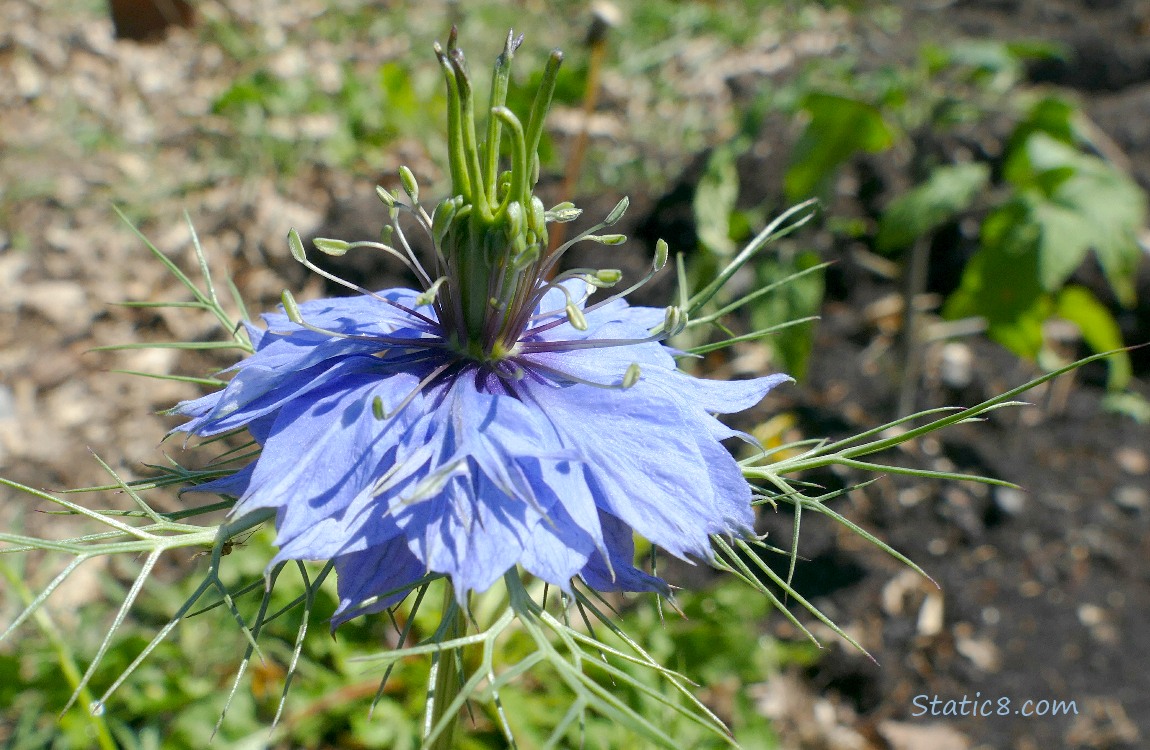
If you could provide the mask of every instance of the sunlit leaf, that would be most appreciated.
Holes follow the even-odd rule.
[[[989,166],[980,163],[941,166],[935,169],[926,181],[893,201],[881,217],[876,242],[878,251],[887,252],[908,246],[917,238],[929,234],[970,207],[989,182]]]
[[[711,155],[694,196],[693,209],[699,242],[711,252],[724,256],[732,254],[736,248],[731,236],[731,215],[735,208],[739,188],[734,149],[730,147],[716,149]]]
[[[971,259],[964,271],[959,287],[946,302],[943,313],[947,318],[956,318],[980,316],[987,320],[989,336],[1018,354],[1035,357],[1042,348],[1042,323],[1051,313],[1052,301],[1039,283],[1038,268],[1038,230],[1028,219],[1027,205],[1014,200],[992,213],[984,223],[981,248]]]
[[[805,98],[802,107],[810,119],[792,154],[790,166],[784,178],[785,192],[790,202],[822,193],[837,167],[859,152],[875,153],[889,148],[894,142],[894,132],[878,108],[859,100],[815,91]]]
[[[1086,287],[1071,285],[1061,291],[1056,298],[1056,309],[1059,316],[1076,324],[1088,346],[1096,352],[1119,350],[1124,346],[1118,323],[1108,309]],[[1132,366],[1128,352],[1121,352],[1108,359],[1109,370],[1108,387],[1111,391],[1124,389],[1132,376]]]

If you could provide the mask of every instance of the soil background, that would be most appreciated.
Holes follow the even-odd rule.
[[[908,466],[980,473],[1020,484],[1025,491],[883,479],[840,500],[839,510],[923,566],[938,588],[824,519],[805,520],[795,585],[870,651],[874,662],[815,627],[826,648],[816,667],[790,670],[753,687],[787,748],[1011,748],[1141,748],[1150,736],[1150,427],[1102,409],[1104,370],[1089,368],[1030,395],[1035,404],[919,442],[889,459]],[[309,236],[372,237],[381,217],[371,190],[379,175],[347,175],[320,164],[304,165],[292,178],[233,176],[201,156],[229,133],[210,107],[235,72],[218,52],[181,28],[155,44],[115,41],[109,20],[14,2],[0,9],[0,476],[55,490],[107,481],[91,451],[129,475],[164,459],[159,437],[174,424],[155,413],[196,393],[191,386],[112,374],[113,369],[199,374],[225,366],[228,358],[160,351],[92,352],[93,347],[136,341],[213,339],[217,334],[208,318],[114,307],[113,300],[181,298],[181,292],[107,209],[127,190],[137,197],[128,210],[160,249],[188,268],[188,230],[177,218],[187,209],[211,257],[230,267],[253,310],[273,306],[286,285],[301,299],[324,290],[291,264],[281,237],[293,225]],[[1150,6],[1143,0],[960,0],[902,4],[903,32],[879,33],[867,23],[867,12],[828,14],[824,30],[779,43],[797,55],[818,54],[847,39],[893,56],[910,56],[925,41],[964,36],[1061,41],[1071,54],[1029,71],[1034,83],[1069,87],[1141,185],[1150,190]],[[834,266],[807,381],[775,397],[750,419],[790,411],[801,435],[845,436],[891,419],[897,407],[900,360],[895,354],[898,282],[858,262],[854,246],[818,231],[809,240]],[[1025,381],[1039,372],[986,341],[969,339],[928,350],[916,406],[970,405]],[[635,195],[624,230],[643,243],[663,235],[677,247],[694,245],[688,203],[706,152],[680,155],[680,175],[661,195]],[[866,217],[906,180],[899,163],[880,155],[848,164],[830,213]],[[778,203],[782,156],[798,131],[767,127],[740,166],[743,202]],[[235,2],[230,11],[274,31],[323,11],[317,3]],[[951,700],[1011,698],[1009,716],[916,716],[915,696]],[[1120,318],[1129,344],[1150,342],[1150,263],[1143,263],[1140,305]],[[730,106],[752,50],[728,50],[724,95],[700,85],[705,106]],[[42,523],[22,497],[0,489],[0,525],[33,529]],[[602,137],[627,144],[629,119],[608,78]],[[1027,699],[1074,701],[1078,715],[1029,717],[1015,713]],[[760,352],[740,350],[737,357],[715,363],[722,375],[746,375],[764,362]],[[393,160],[434,175],[434,166],[416,144],[400,142]],[[360,51],[364,66],[410,52],[401,40]],[[763,515],[764,532],[789,540],[791,519],[783,512]],[[594,194],[577,201],[593,217],[607,212],[618,196]],[[933,257],[939,268],[961,266],[961,247],[938,246]],[[1147,350],[1136,354],[1136,391],[1149,397]],[[578,112],[560,111],[553,126],[560,146]],[[813,480],[843,488],[859,478],[829,471]],[[781,638],[801,638],[778,617],[767,626]],[[82,580],[60,596],[82,604],[87,588]],[[705,74],[680,59],[688,82],[707,82]],[[343,51],[317,48],[309,53],[326,65]],[[92,145],[108,128],[119,132],[118,142]],[[378,268],[348,268],[371,279]],[[654,128],[652,118],[630,127]]]

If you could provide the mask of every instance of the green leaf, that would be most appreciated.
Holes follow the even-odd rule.
[[[1016,199],[992,212],[983,225],[981,248],[972,258],[964,271],[959,287],[946,302],[943,312],[946,318],[979,316],[987,319],[989,336],[1021,356],[1034,358],[1042,348],[1042,323],[1049,315],[1053,304],[1049,294],[1044,291],[1038,280],[1038,229],[1029,219],[1028,206]]]
[[[1124,346],[1118,324],[1107,308],[1085,287],[1071,285],[1062,290],[1057,296],[1056,307],[1057,315],[1072,322],[1079,328],[1086,343],[1094,352],[1119,350]],[[1132,375],[1132,367],[1129,354],[1123,351],[1116,354],[1108,360],[1109,371],[1107,387],[1112,391],[1121,391],[1127,386]]]
[[[731,218],[736,206],[739,187],[736,165],[736,150],[730,146],[715,149],[708,160],[706,168],[694,195],[693,212],[700,244],[712,253],[724,256],[732,254],[736,248],[731,236]]]
[[[1141,424],[1150,424],[1150,402],[1145,397],[1133,392],[1110,392],[1103,400],[1102,405],[1104,410],[1124,415]]]
[[[1021,48],[995,40],[964,40],[950,44],[939,56],[936,52],[935,58],[940,60],[934,63],[935,69],[942,69],[941,61],[951,66],[968,70],[971,78],[990,89],[1004,92],[1015,86],[1025,73],[1024,54],[1020,54]]]
[[[1136,238],[1147,221],[1146,194],[1127,176],[1114,166],[1042,132],[1034,132],[1019,151],[1008,159],[1007,177],[1016,184],[1030,206],[1031,219],[1039,229],[1039,274],[1044,289],[1053,292],[1060,288],[1085,259],[1090,250],[1094,251],[1110,285],[1123,305],[1134,304],[1134,276],[1142,253]]]
[[[1032,106],[1027,115],[1016,127],[1007,144],[1006,150],[1007,156],[1006,173],[1007,179],[1012,179],[1010,174],[1012,154],[1016,154],[1034,133],[1042,133],[1066,144],[1072,144],[1080,139],[1079,127],[1076,121],[1077,109],[1074,104],[1058,96],[1049,96],[1040,100]]]
[[[761,259],[756,267],[757,286],[764,287],[788,278],[787,283],[781,285],[772,293],[757,300],[751,309],[752,326],[757,329],[765,329],[784,325],[791,321],[808,320],[797,325],[782,327],[766,340],[782,369],[797,379],[802,379],[805,374],[813,343],[816,324],[812,318],[818,314],[823,299],[825,286],[823,273],[802,273],[821,265],[817,253],[810,251],[796,253],[781,253]]]
[[[1092,228],[1076,209],[1055,202],[1038,199],[1034,201],[1031,210],[1031,217],[1039,229],[1039,259],[1037,271],[1039,279],[1044,289],[1050,292],[1056,292],[1083,262],[1087,257],[1093,237]]]
[[[877,250],[887,252],[911,245],[917,238],[929,234],[970,207],[989,182],[989,166],[979,163],[938,166],[926,181],[893,201],[881,218],[876,239]]]
[[[790,202],[823,192],[837,167],[860,151],[873,153],[885,150],[894,143],[894,134],[879,109],[863,101],[814,91],[805,98],[802,107],[811,118],[794,150],[792,162],[784,178],[785,193]]]

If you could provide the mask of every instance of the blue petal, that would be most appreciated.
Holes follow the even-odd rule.
[[[441,492],[433,498],[419,502],[397,518],[412,553],[432,571],[449,574],[462,602],[470,591],[485,591],[518,561],[533,528],[541,518],[526,502],[506,496],[472,466],[461,467],[461,475],[452,478]]]
[[[255,462],[232,474],[184,489],[180,494],[187,492],[206,493],[220,495],[226,495],[238,498],[246,493],[255,467]]]
[[[219,395],[211,411],[180,426],[177,430],[205,436],[214,435],[244,426],[257,419],[281,411],[297,401],[314,399],[311,392],[347,377],[362,374],[373,374],[378,380],[398,376],[388,364],[376,357],[359,355],[341,357],[322,362],[305,370],[276,372],[257,368],[249,368],[239,372]],[[418,381],[417,377],[411,384],[412,389]]]
[[[374,372],[347,374],[309,391],[306,399],[297,399],[281,409],[268,435],[247,491],[233,512],[240,515],[258,508],[289,507],[278,527],[278,544],[283,545],[321,520],[343,511],[352,498],[375,479],[374,470],[383,455],[394,446],[397,433],[395,426],[377,419],[373,412],[373,400],[378,397],[387,409],[395,409],[419,384],[416,375],[404,374],[381,378]],[[395,418],[402,421],[408,411],[404,410]]]
[[[245,425],[264,449],[258,461],[235,475],[204,485],[201,489],[240,495],[235,514],[266,507],[277,509],[277,559],[334,559],[339,577],[340,606],[334,624],[363,613],[360,604],[433,571],[450,576],[461,600],[471,591],[484,591],[517,563],[541,579],[567,589],[576,574],[595,589],[668,592],[666,584],[634,567],[634,532],[678,556],[708,558],[711,534],[746,534],[753,520],[749,485],[721,440],[738,434],[712,416],[747,409],[787,377],[778,375],[733,383],[695,379],[678,371],[672,352],[657,342],[522,355],[516,361],[528,370],[523,380],[502,380],[488,366],[459,365],[415,394],[423,378],[450,359],[443,351],[331,336],[300,328],[279,312],[265,316],[268,332],[252,330],[257,352],[233,368],[235,375],[221,392],[181,404],[176,411],[192,418],[180,430],[207,436]],[[307,323],[347,335],[418,339],[442,335],[429,306],[413,313],[367,296],[306,302],[300,310]],[[663,309],[631,307],[619,299],[586,313],[588,328],[579,332],[566,320],[564,292],[552,288],[538,305],[536,325],[557,324],[532,336],[534,341],[641,340],[663,319]],[[618,385],[632,363],[640,364],[640,380],[628,390],[595,388],[578,381]],[[380,294],[413,310],[416,292],[396,288]],[[586,305],[584,281],[563,283],[578,305]],[[370,407],[377,396],[391,416],[378,420]],[[365,608],[376,612],[399,599],[394,594]]]
[[[425,575],[424,564],[410,553],[402,540],[394,540],[359,552],[340,555],[334,559],[338,582],[339,605],[332,618],[333,629],[344,622],[357,616],[381,611],[402,600],[411,591],[407,587]],[[365,601],[375,597],[384,597],[368,606],[361,606]]]
[[[601,513],[600,518],[607,550],[607,559],[599,552],[594,553],[579,575],[592,590],[603,591],[654,592],[670,597],[670,589],[662,579],[649,575],[634,566],[635,549],[631,528],[621,520],[607,513]]]
[[[415,301],[419,293],[411,289],[397,288],[380,291],[376,294],[383,300],[367,295],[317,299],[298,304],[301,316],[309,325],[347,335],[393,335],[401,329],[432,330],[427,322],[400,308],[411,310],[428,319],[435,320],[434,309],[428,305],[416,310]],[[289,331],[294,333],[308,330],[289,320],[286,314],[277,312],[261,315],[271,332]]]
[[[572,462],[563,461],[557,462],[532,462],[531,479],[537,486],[554,495],[543,521],[535,526],[519,561],[528,572],[568,592],[570,580],[584,568],[593,553],[607,551],[594,497],[587,483],[583,467]]]
[[[581,454],[603,493],[597,500],[598,506],[623,520],[644,536],[676,556],[710,556],[709,535],[717,533],[741,533],[752,525],[750,489],[733,458],[709,435],[708,416],[677,395],[642,381],[626,391],[601,389],[582,385],[556,387],[524,381],[524,392],[563,437],[564,442]],[[734,495],[716,496],[715,488],[735,489]]]
[[[515,459],[520,456],[565,458],[563,446],[545,418],[513,397],[478,392],[474,378],[469,373],[457,377],[441,396],[442,402],[426,417],[438,422],[431,439],[439,446],[439,457],[423,480],[385,498],[413,553],[435,571],[450,574],[461,596],[470,590],[484,591],[518,561],[531,535],[557,500],[556,494],[535,481],[541,475]]]

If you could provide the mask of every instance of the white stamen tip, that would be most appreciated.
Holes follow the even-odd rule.
[[[399,176],[404,189],[414,204],[418,204],[419,188],[415,176],[409,168],[402,165],[399,169]]]
[[[288,238],[289,251],[295,260],[302,263],[306,262],[306,253],[302,241],[298,232],[294,228],[289,231]]]
[[[587,322],[581,310],[572,303],[568,302],[565,308],[567,319],[574,328],[580,331],[585,331],[588,327]]]
[[[389,209],[395,205],[395,197],[387,190],[381,186],[375,186],[376,193],[379,198]]]

